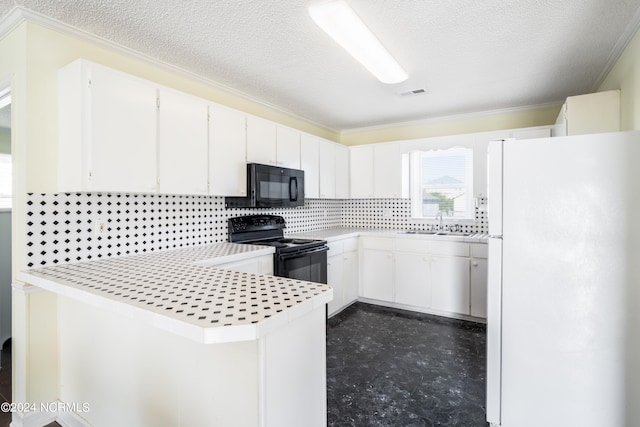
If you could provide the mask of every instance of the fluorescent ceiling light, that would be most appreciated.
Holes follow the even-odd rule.
[[[407,74],[345,1],[340,0],[333,2],[309,6],[309,14],[316,23],[320,27],[377,78],[384,83],[390,84],[402,82],[408,78]]]

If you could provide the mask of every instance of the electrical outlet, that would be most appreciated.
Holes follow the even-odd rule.
[[[323,217],[326,218],[327,218],[328,214],[327,215],[327,210],[323,210]]]
[[[389,208],[387,208],[383,210],[383,217],[388,218],[390,218],[392,215],[392,210]]]
[[[104,219],[100,218],[96,218],[95,223],[94,232],[94,236],[101,236],[106,235],[107,231],[107,221]]]

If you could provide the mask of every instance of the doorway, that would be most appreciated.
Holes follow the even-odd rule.
[[[11,308],[12,256],[11,243],[12,197],[12,175],[11,122],[11,86],[7,84],[0,84],[0,347],[11,337]]]

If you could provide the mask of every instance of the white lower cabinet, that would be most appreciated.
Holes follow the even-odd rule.
[[[327,283],[333,287],[333,300],[328,303],[328,309],[327,314],[330,316],[338,312],[343,306],[344,294],[344,285],[342,280],[343,268],[342,252],[338,254],[327,257]]]
[[[334,299],[328,303],[328,316],[334,315],[353,302],[358,298],[358,263],[357,238],[351,238],[329,243],[329,251],[327,259],[327,283],[333,287]]]
[[[248,273],[260,274],[273,275],[273,255],[269,254],[255,257],[247,258],[242,260],[220,264],[212,264],[205,262],[199,263],[202,265],[206,265],[221,269],[230,270]]]
[[[394,302],[416,306],[427,307],[431,307],[431,288],[430,265],[430,259],[428,255],[400,252],[395,253],[395,298]]]
[[[363,274],[363,297],[387,301],[393,301],[393,253],[390,251],[385,251],[365,249],[363,255],[365,266]]]
[[[448,256],[431,256],[432,292],[431,308],[440,311],[469,315],[470,311],[470,285],[469,258]]]
[[[391,304],[404,308],[455,316],[459,315],[486,318],[486,274],[487,270],[486,245],[431,239],[386,238],[361,236],[361,277],[360,294],[363,298]]]
[[[355,244],[355,250],[347,251],[343,254],[343,263],[342,278],[344,286],[343,301],[344,301],[343,306],[349,305],[358,299],[358,288],[359,284],[358,280],[359,274],[359,260],[357,248],[357,239],[352,239]]]
[[[361,244],[363,265],[362,263],[362,282],[361,293],[363,297],[368,298],[385,301],[393,301],[394,266],[393,260],[394,240],[392,239],[371,237],[364,237]]]
[[[472,256],[471,261],[470,294],[471,301],[470,302],[471,316],[483,318],[487,318],[487,285],[488,263],[488,249],[486,244],[471,244],[471,252]]]

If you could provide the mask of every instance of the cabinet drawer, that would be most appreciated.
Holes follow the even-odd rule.
[[[385,238],[371,237],[362,238],[362,247],[365,249],[393,250],[394,246],[394,239]]]
[[[469,244],[465,243],[455,242],[439,242],[435,249],[432,253],[435,255],[443,255],[465,257],[469,257],[470,253]]]
[[[397,238],[395,244],[396,250],[406,252],[431,253],[438,252],[439,243],[437,241],[430,239],[404,238]]]
[[[342,241],[344,244],[344,252],[348,252],[357,251],[358,249],[358,238],[350,238]]]
[[[488,245],[486,244],[472,244],[471,247],[471,256],[475,258],[488,258]]]
[[[327,251],[327,256],[331,256],[335,255],[342,254],[344,249],[344,245],[342,240],[339,241],[331,242],[326,243],[329,248],[328,253]]]

